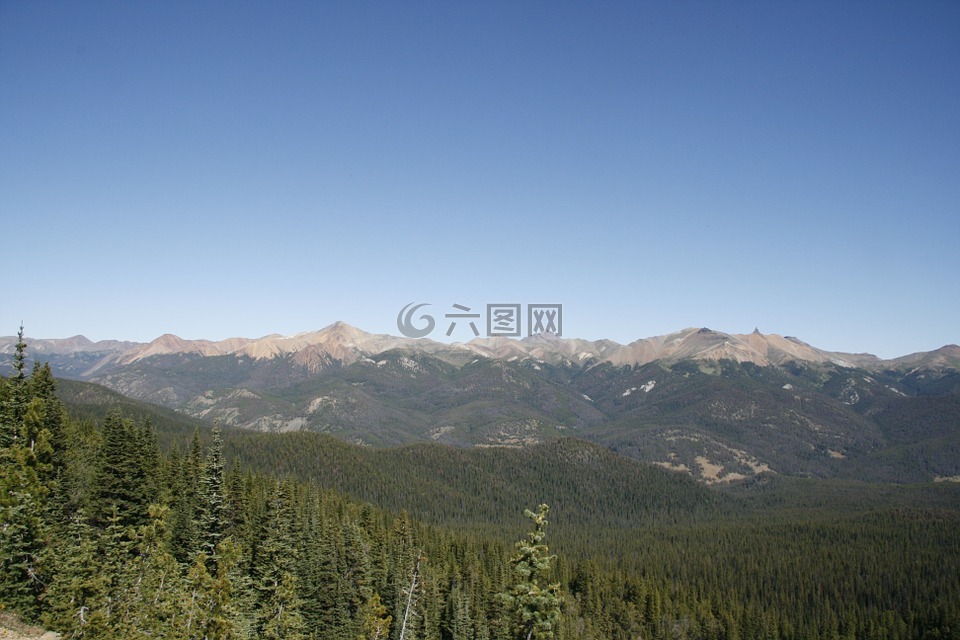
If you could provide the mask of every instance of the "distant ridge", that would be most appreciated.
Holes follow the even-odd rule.
[[[232,355],[260,360],[293,355],[309,368],[330,360],[350,365],[358,359],[397,349],[427,353],[452,362],[463,363],[471,354],[501,360],[529,358],[554,364],[591,365],[606,363],[617,365],[641,365],[656,361],[673,362],[684,360],[730,360],[766,366],[793,361],[836,364],[842,366],[872,368],[912,366],[960,366],[960,347],[950,344],[933,351],[912,354],[886,361],[870,354],[858,354],[821,350],[794,337],[760,333],[758,329],[749,334],[731,334],[706,328],[688,328],[669,334],[639,339],[625,345],[609,340],[592,341],[539,334],[521,339],[498,337],[476,338],[468,342],[447,344],[427,339],[413,339],[383,334],[372,334],[339,321],[321,329],[285,336],[274,334],[255,339],[238,337],[217,341],[184,339],[172,334],[165,334],[148,343],[139,343],[107,340],[94,343],[82,336],[60,339],[29,339],[30,350],[39,354],[96,354],[101,356],[90,363],[91,372],[101,369],[105,364],[128,365],[153,356],[187,355],[216,356]],[[0,341],[0,353],[12,353],[17,338],[4,336]]]
[[[95,383],[133,399],[155,403],[195,418],[232,428],[268,432],[317,431],[376,447],[427,441],[469,447],[522,447],[567,436],[590,440],[622,454],[713,483],[731,482],[769,473],[814,477],[835,476],[915,482],[960,478],[960,347],[954,345],[885,361],[872,355],[825,351],[796,338],[764,333],[730,334],[705,327],[691,328],[622,344],[609,340],[585,340],[544,333],[518,339],[487,337],[452,344],[366,332],[340,321],[316,331],[216,341],[186,339],[167,333],[148,343],[92,342],[79,335],[62,340],[28,340],[28,357],[50,363],[56,377]],[[17,338],[2,338],[0,350],[12,354]]]

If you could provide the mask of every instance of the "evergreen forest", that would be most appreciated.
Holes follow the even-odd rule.
[[[414,445],[388,449],[361,448],[318,433],[269,434],[220,430],[130,404],[105,403],[100,411],[66,406],[49,365],[28,366],[22,332],[9,376],[0,379],[0,609],[71,639],[504,640],[752,639],[960,638],[960,488],[953,483],[897,485],[763,475],[735,486],[709,489],[685,476],[624,458],[596,445],[568,438],[525,448],[455,449],[439,445]]]

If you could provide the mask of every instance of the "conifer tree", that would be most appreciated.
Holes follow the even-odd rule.
[[[196,486],[193,482],[194,475],[189,468],[189,458],[180,457],[178,450],[173,450],[168,457],[168,465],[170,477],[170,503],[171,507],[170,544],[171,551],[178,561],[186,565],[194,558],[199,547],[196,514],[197,509]]]
[[[532,520],[534,528],[525,539],[516,543],[517,551],[511,559],[514,579],[512,587],[502,596],[513,613],[517,640],[546,640],[554,638],[561,613],[562,600],[559,583],[540,585],[548,576],[555,556],[548,555],[548,548],[543,542],[549,507],[542,503],[536,513],[526,509],[525,516]]]
[[[194,430],[190,451],[180,460],[179,473],[172,481],[174,502],[171,526],[171,551],[180,562],[186,565],[190,565],[201,548],[200,520],[201,516],[200,482],[204,472],[204,458],[198,430]]]
[[[412,527],[407,511],[402,511],[395,520],[391,529],[388,540],[389,552],[388,551],[389,570],[387,576],[386,596],[384,603],[392,613],[392,617],[395,622],[393,626],[392,640],[398,640],[401,633],[402,622],[405,617],[410,586],[413,581],[413,576],[416,569],[418,553],[414,546]]]
[[[135,454],[139,464],[142,468],[145,481],[145,485],[143,489],[143,496],[149,505],[157,503],[160,496],[163,479],[162,461],[156,435],[151,421],[148,417],[134,429]]]
[[[224,491],[224,477],[223,444],[219,427],[215,426],[213,432],[213,442],[209,450],[200,479],[198,501],[199,511],[197,519],[199,550],[206,554],[211,564],[210,569],[214,571],[217,558],[217,548],[225,533],[228,524],[226,518],[226,499]]]
[[[120,637],[132,639],[162,637],[172,639],[177,638],[180,630],[179,616],[181,612],[182,588],[178,564],[166,549],[165,538],[166,518],[169,510],[166,506],[151,505],[149,509],[149,522],[139,528],[133,540],[135,551],[129,563],[120,570],[113,596],[113,625]]]
[[[26,617],[32,619],[39,613],[39,598],[44,590],[45,572],[42,564],[46,537],[43,520],[43,490],[27,460],[31,452],[21,446],[15,445],[2,453],[0,476],[0,604],[16,610]]]
[[[49,363],[40,364],[36,362],[32,373],[27,383],[27,392],[29,397],[42,403],[39,408],[41,413],[40,420],[41,428],[48,431],[52,454],[49,461],[58,472],[65,466],[65,453],[67,446],[65,430],[65,424],[67,420],[66,410],[62,402],[56,395],[56,382],[53,376]]]
[[[101,443],[100,433],[92,420],[83,420],[77,421],[67,418],[64,424],[65,456],[65,465],[59,481],[58,490],[62,493],[61,522],[67,526],[73,519],[77,512],[82,511],[89,520],[93,520],[91,499],[94,492],[95,480]]]
[[[355,639],[364,623],[361,611],[373,594],[370,582],[370,562],[368,548],[361,529],[357,522],[346,521],[343,531],[343,552],[341,556],[340,579],[340,597],[348,613],[348,619],[343,621],[350,629],[347,636]]]
[[[70,521],[65,539],[55,547],[63,561],[46,594],[50,609],[44,614],[43,622],[48,627],[60,631],[64,636],[73,638],[96,637],[105,634],[105,622],[110,580],[98,552],[98,532],[89,525],[83,513],[78,511]]]
[[[42,426],[42,401],[30,402],[24,370],[26,346],[21,325],[14,360],[14,375],[2,381],[3,401],[0,413],[0,526],[0,604],[13,608],[28,618],[34,618],[40,611],[40,600],[48,577],[44,563],[49,520],[45,504],[50,488],[40,478],[48,469],[50,446],[48,433]]]
[[[304,550],[309,562],[301,564],[298,574],[305,598],[303,611],[308,627],[324,638],[334,638],[339,637],[340,630],[349,619],[348,607],[341,595],[341,575],[339,558],[343,555],[341,528],[330,521],[319,520],[304,546]]]
[[[229,640],[235,637],[234,621],[238,615],[234,608],[232,570],[240,551],[230,538],[226,538],[218,545],[216,552],[218,559],[215,573],[211,575],[207,569],[208,563],[204,552],[198,553],[194,564],[187,576],[188,587],[185,602],[187,638],[201,640]]]
[[[25,442],[29,442],[36,458],[37,475],[46,492],[44,517],[47,525],[51,530],[60,524],[67,524],[68,485],[67,472],[67,414],[62,402],[55,394],[56,386],[49,364],[40,365],[36,363],[27,385],[29,401],[24,421]]]
[[[381,602],[379,594],[374,592],[363,608],[361,613],[362,621],[362,630],[357,640],[386,640],[389,636],[389,632],[392,619],[387,613],[387,609]]]
[[[17,440],[26,406],[26,344],[23,337],[23,326],[21,325],[18,332],[13,359],[13,373],[0,384],[0,448],[9,447]]]
[[[254,567],[254,578],[258,596],[258,611],[257,618],[260,638],[299,640],[303,635],[304,624],[300,607],[301,603],[297,589],[296,567],[299,557],[294,540],[292,513],[292,489],[287,483],[277,482],[270,497],[264,529],[262,533],[264,542],[259,548]]]
[[[474,636],[473,620],[469,598],[465,588],[460,581],[455,581],[449,592],[446,605],[444,624],[445,636],[453,640],[472,640]]]
[[[226,534],[232,536],[236,542],[243,541],[248,533],[246,520],[248,507],[244,476],[240,471],[239,462],[235,461],[225,478],[226,492],[225,517],[227,524]]]
[[[403,607],[402,616],[399,623],[398,636],[399,640],[406,640],[413,636],[411,630],[416,626],[418,619],[417,611],[423,588],[423,577],[421,571],[421,565],[425,559],[421,553],[417,553],[411,570],[409,582],[402,591],[403,599]]]
[[[280,575],[274,589],[269,592],[269,597],[263,604],[261,608],[261,628],[260,637],[266,640],[302,640],[304,636],[304,624],[302,615],[299,609],[300,600],[296,588],[296,576],[288,571],[283,571]]]
[[[109,412],[104,420],[102,440],[95,477],[93,504],[95,522],[103,525],[115,511],[122,525],[137,528],[148,522],[148,508],[156,497],[157,489],[155,482],[155,445],[128,419],[123,418],[118,408]]]
[[[443,607],[443,595],[440,588],[439,567],[435,567],[428,563],[423,557],[420,567],[420,580],[419,595],[417,602],[418,608],[414,634],[406,636],[408,639],[425,640],[441,640],[441,623]]]

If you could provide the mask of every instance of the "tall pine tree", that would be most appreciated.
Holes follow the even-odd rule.
[[[541,584],[548,576],[556,556],[548,555],[548,547],[543,543],[549,508],[546,504],[541,504],[537,513],[527,510],[524,515],[534,522],[534,528],[525,539],[516,543],[517,553],[511,558],[514,580],[513,585],[503,596],[513,614],[517,640],[548,640],[555,637],[561,613],[562,600],[559,583]]]
[[[30,402],[25,371],[26,346],[21,325],[14,357],[14,374],[0,384],[0,481],[0,604],[12,608],[28,618],[34,618],[40,611],[40,601],[45,585],[45,544],[49,529],[49,511],[45,506],[50,487],[42,479],[48,478],[50,451],[49,435],[42,425],[42,401]]]
[[[138,528],[148,523],[148,506],[157,498],[156,474],[158,455],[155,441],[145,433],[148,427],[141,429],[135,426],[131,420],[124,418],[118,408],[109,412],[104,421],[101,447],[99,452],[92,503],[95,522],[102,527],[115,512],[121,525]]]
[[[209,570],[214,571],[217,558],[217,549],[228,527],[224,481],[223,443],[219,427],[215,426],[213,432],[213,442],[206,457],[199,483],[198,508],[197,524],[199,548],[210,560]]]
[[[258,605],[257,624],[259,637],[278,640],[299,640],[303,638],[304,624],[300,607],[301,603],[297,589],[296,567],[299,560],[299,555],[295,542],[293,520],[293,490],[287,482],[277,482],[269,499],[264,530],[261,535],[264,542],[259,548],[254,567],[255,587],[258,593]]]

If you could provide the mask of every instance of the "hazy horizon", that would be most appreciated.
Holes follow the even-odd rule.
[[[456,305],[482,310],[488,303],[563,304],[564,336],[625,342],[693,327],[791,335],[822,349],[895,357],[957,343],[960,312],[960,6],[956,3],[455,3],[172,2],[0,3],[0,216],[6,227],[3,259],[11,283],[0,309],[0,335],[14,335],[22,320],[30,336],[150,341],[165,333],[213,340],[315,331],[339,319],[371,333],[397,333],[396,316],[408,302],[429,302],[438,319]]]

